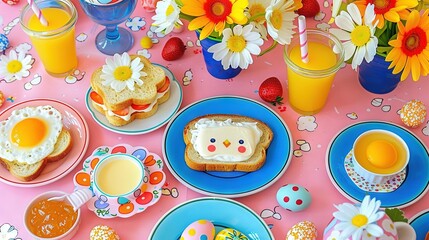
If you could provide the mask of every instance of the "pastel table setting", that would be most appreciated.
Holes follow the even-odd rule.
[[[189,230],[207,224],[206,235],[243,234],[249,239],[296,239],[302,229],[310,229],[313,235],[308,239],[330,239],[324,232],[344,203],[357,207],[370,205],[367,196],[380,201],[379,222],[389,219],[396,221],[385,208],[400,212],[415,232],[417,240],[424,240],[429,230],[429,154],[429,121],[425,109],[429,104],[429,63],[428,59],[429,42],[414,45],[407,60],[399,41],[411,36],[428,40],[429,36],[425,31],[429,19],[426,1],[409,1],[406,12],[397,13],[415,21],[413,26],[406,21],[398,23],[374,10],[378,7],[361,0],[346,6],[346,2],[326,0],[316,2],[319,9],[298,10],[301,2],[307,7],[312,0],[292,1],[216,1],[212,10],[217,13],[233,2],[239,2],[233,12],[248,11],[260,2],[266,9],[264,13],[250,18],[254,25],[246,24],[237,15],[227,16],[224,24],[204,26],[214,15],[200,23],[189,4],[196,1],[185,0],[179,5],[174,1],[132,1],[58,0],[52,5],[51,0],[35,1],[40,8],[63,8],[77,19],[71,18],[70,26],[53,37],[30,31],[23,9],[33,15],[34,11],[25,0],[5,0],[0,3],[0,133],[9,132],[7,120],[14,111],[31,106],[51,105],[62,115],[62,125],[72,137],[72,148],[62,160],[48,163],[38,177],[28,181],[16,178],[4,166],[0,167],[0,239],[33,239],[29,231],[26,210],[32,200],[46,192],[52,197],[82,190],[90,194],[78,212],[78,220],[67,234],[72,239],[89,239],[97,225],[109,226],[122,239],[178,239]],[[211,114],[237,114],[264,121],[271,129],[274,137],[266,151],[266,161],[260,169],[250,172],[197,171],[188,167],[184,159],[186,145],[183,139],[184,126],[194,118]],[[154,89],[157,101],[168,91],[169,99],[159,105],[154,115],[120,126],[113,125],[98,109],[91,79],[100,71],[102,75],[114,68],[115,60],[133,64],[134,59],[146,59],[166,76],[168,88]],[[401,162],[401,151],[407,154],[398,170],[365,175],[366,168],[355,151],[356,138],[371,130],[385,131],[404,142],[403,148],[397,146],[392,150]],[[120,183],[102,177],[103,164],[117,164],[112,156],[124,156],[137,172],[131,172],[122,162],[114,168],[129,170],[119,173],[136,183],[118,197],[102,185],[113,186]],[[387,74],[365,67],[386,64],[396,71],[393,87],[381,80],[381,88],[366,85],[372,80],[388,79]],[[398,39],[376,39],[380,22],[391,28],[401,25]],[[182,43],[178,52],[167,54],[167,40]],[[57,24],[46,14],[47,26],[40,17],[35,20],[43,28]],[[161,14],[167,9],[178,16],[172,20]],[[67,34],[72,34],[72,41],[58,44],[58,34],[66,41]],[[122,18],[112,18],[108,11],[117,9]],[[377,155],[381,160],[391,150],[376,149],[383,154]],[[257,23],[258,16],[270,16],[265,22]],[[231,39],[224,39],[215,33],[215,28]],[[288,13],[273,18],[279,8]],[[268,26],[258,32],[252,28]],[[127,73],[115,71],[116,77]],[[5,151],[5,145],[0,144],[0,151]],[[234,50],[240,54],[227,53]],[[303,19],[297,15],[308,15]],[[287,19],[280,23],[275,20]]]

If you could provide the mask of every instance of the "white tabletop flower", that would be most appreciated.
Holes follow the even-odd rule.
[[[144,67],[144,65],[139,57],[136,57],[132,62],[129,55],[125,51],[122,55],[116,54],[111,58],[106,58],[106,64],[102,68],[102,73],[100,77],[103,79],[102,84],[106,86],[110,86],[112,88],[117,92],[121,91],[127,87],[132,91],[134,90],[134,85],[142,86],[143,82],[140,78],[142,76],[147,76],[147,73],[141,71]]]
[[[356,70],[357,66],[361,64],[364,58],[368,63],[372,61],[376,53],[376,49],[378,44],[378,39],[374,35],[376,26],[378,21],[374,22],[375,18],[374,5],[369,4],[364,13],[363,19],[356,4],[352,3],[347,5],[347,11],[342,11],[335,19],[335,23],[340,29],[333,28],[328,30],[342,41],[345,51],[345,56],[344,60],[346,61],[352,58],[352,68]]]
[[[32,67],[31,62],[32,59],[31,55],[27,55],[23,52],[18,53],[14,50],[10,50],[9,56],[5,55],[0,55],[0,76],[7,82],[12,82],[16,80],[20,80],[24,77],[27,77],[31,74],[28,70]]]
[[[162,1],[159,1],[156,6],[156,11],[155,9],[156,14],[151,19],[155,21],[151,24],[157,27],[155,31],[156,32],[164,32],[164,34],[168,34],[169,33],[173,30],[175,26],[183,25],[182,21],[179,19],[180,9],[175,1],[176,0],[166,0]]]
[[[249,24],[253,25],[255,30],[253,31],[259,32],[261,35],[262,39],[267,40],[267,36],[268,34],[267,29],[265,25],[266,20],[264,16],[265,10],[270,4],[270,0],[249,0],[249,3],[248,8],[245,9],[245,13],[248,19],[254,19]]]
[[[285,0],[287,1],[279,0],[272,0],[270,6],[266,10],[265,17],[267,21],[268,34],[277,42],[282,45],[290,44],[294,32],[293,30],[296,26],[292,25],[297,15],[294,13],[295,7],[293,0]]]
[[[367,194],[359,207],[350,203],[344,203],[334,207],[336,207],[339,210],[332,215],[341,222],[335,225],[335,230],[341,231],[340,239],[347,239],[351,236],[353,240],[360,240],[364,232],[369,234],[375,237],[380,237],[383,233],[383,229],[375,223],[383,217],[385,213],[379,210],[381,203],[380,201],[376,201],[375,198],[371,199]]]
[[[222,65],[224,69],[228,69],[230,67],[235,68],[239,67],[243,69],[247,69],[248,65],[253,63],[253,60],[251,54],[258,55],[261,51],[260,47],[263,43],[261,36],[258,32],[253,32],[253,25],[240,26],[242,25],[235,25],[232,31],[230,28],[225,28],[222,33],[224,37],[223,36],[222,42],[216,44],[212,46],[207,51],[213,53],[213,58],[218,61],[221,61]]]

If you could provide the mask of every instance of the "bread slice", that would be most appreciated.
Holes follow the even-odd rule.
[[[147,73],[147,76],[143,76],[139,78],[144,82],[141,86],[134,85],[135,88],[133,92],[127,88],[124,89],[119,93],[110,87],[102,84],[103,79],[101,79],[102,67],[96,69],[92,75],[90,82],[92,89],[101,96],[107,109],[114,111],[119,111],[133,104],[138,105],[144,105],[152,103],[156,98],[158,89],[164,84],[165,78],[165,72],[161,67],[154,65],[145,57],[137,55],[130,55],[132,60],[137,57],[139,57],[144,65],[143,71]]]
[[[62,159],[71,151],[72,147],[72,138],[70,133],[67,129],[63,128],[54,146],[54,149],[52,153],[42,160],[36,163],[32,164],[21,163],[17,161],[12,161],[0,158],[0,163],[14,176],[22,181],[28,182],[33,180],[37,178],[42,172],[46,165],[50,162],[54,162]]]
[[[256,171],[264,165],[266,158],[266,150],[269,146],[273,138],[273,133],[269,126],[263,122],[259,120],[245,116],[225,114],[213,114],[209,115],[201,116],[190,121],[185,127],[183,133],[184,141],[186,145],[185,154],[185,162],[190,168],[199,171],[240,171],[247,172]],[[244,161],[235,162],[205,159],[195,150],[192,143],[191,144],[192,135],[191,131],[195,129],[195,125],[201,118],[206,118],[218,121],[223,121],[230,119],[234,122],[256,122],[258,128],[263,132],[258,143],[255,148],[254,154],[248,159]]]

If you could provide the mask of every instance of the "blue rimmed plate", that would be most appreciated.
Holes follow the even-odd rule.
[[[105,116],[94,108],[91,102],[90,96],[91,88],[87,91],[85,104],[87,108],[96,122],[101,126],[106,129],[110,131],[127,135],[136,135],[148,133],[153,131],[161,127],[167,123],[179,109],[182,102],[183,95],[182,90],[179,83],[170,70],[163,66],[155,63],[153,64],[163,68],[167,77],[170,79],[171,87],[170,95],[169,99],[165,102],[159,105],[157,112],[152,116],[148,118],[142,119],[137,119],[130,123],[126,125],[122,126],[115,126],[110,124]]]
[[[417,240],[421,240],[425,239],[426,234],[429,232],[429,208],[418,213],[409,220],[410,225],[413,227],[416,232],[417,238]]]
[[[326,158],[326,169],[331,181],[340,193],[353,202],[361,202],[366,194],[381,201],[381,208],[393,208],[391,207],[403,208],[413,204],[426,194],[429,184],[429,158],[427,149],[424,145],[415,135],[404,128],[391,123],[375,121],[367,121],[358,123],[347,127],[339,132],[332,140],[328,148]],[[408,145],[410,152],[410,159],[407,168],[407,176],[405,180],[398,189],[392,192],[386,193],[366,192],[357,187],[347,174],[343,164],[345,157],[352,148],[354,140],[362,133],[374,129],[381,129],[393,132],[400,136]]]
[[[214,225],[217,233],[225,228],[232,228],[237,230],[244,234],[251,240],[273,240],[274,238],[269,228],[263,220],[252,210],[243,204],[233,200],[224,198],[219,198],[206,197],[189,200],[169,210],[155,225],[150,234],[148,239],[152,240],[161,239],[179,239],[184,229],[190,224],[198,220],[204,219],[211,221]]]
[[[166,164],[170,171],[181,183],[197,192],[211,196],[236,197],[246,196],[261,191],[271,185],[283,175],[289,165],[292,154],[292,141],[290,132],[287,126],[279,115],[263,104],[248,98],[233,96],[221,96],[201,100],[186,106],[175,115],[166,127],[163,140],[163,153]],[[273,140],[267,150],[266,161],[262,167],[258,170],[253,172],[212,172],[196,171],[189,168],[185,162],[184,158],[185,144],[183,141],[183,129],[188,122],[195,118],[207,114],[236,114],[251,117],[265,122],[272,130],[274,134]]]

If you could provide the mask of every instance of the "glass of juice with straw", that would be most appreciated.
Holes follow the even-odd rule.
[[[285,45],[284,54],[284,59],[287,66],[288,88],[288,97],[290,106],[298,113],[304,115],[312,115],[320,112],[326,103],[336,73],[340,68],[344,60],[344,51],[341,42],[333,35],[328,32],[316,29],[309,29],[299,26],[300,38],[294,37],[289,45]],[[333,51],[334,46],[339,50],[337,53]]]
[[[68,75],[77,68],[78,62],[76,51],[75,32],[75,25],[78,17],[76,8],[70,0],[28,0],[28,4],[23,9],[20,16],[20,23],[23,30],[30,38],[32,43],[47,73],[54,77],[63,77]]]

